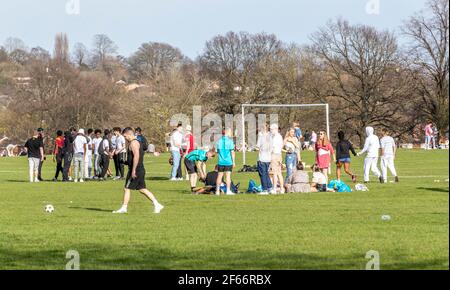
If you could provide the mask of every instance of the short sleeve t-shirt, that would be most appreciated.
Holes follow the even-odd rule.
[[[104,139],[100,138],[94,138],[93,141],[94,150],[94,154],[96,155],[100,154],[98,152],[99,146],[101,142]]]
[[[84,155],[84,145],[88,143],[86,137],[81,135],[78,135],[74,141],[74,153],[76,154],[83,153]]]
[[[381,148],[383,150],[384,154],[384,156],[389,157],[395,156],[394,155],[394,147],[396,146],[395,142],[393,138],[389,136],[385,136],[387,137],[383,137],[380,142]]]
[[[313,175],[312,182],[317,184],[322,185],[327,184],[327,180],[324,174],[320,172],[314,172]]]
[[[195,150],[194,146],[195,148],[194,141],[194,137],[192,133],[190,133],[185,136],[185,142],[188,146],[189,144],[189,150],[187,152],[188,154]]]
[[[203,150],[194,150],[186,156],[186,160],[187,159],[194,162],[200,161],[203,162],[207,161],[207,152]]]
[[[223,136],[216,144],[216,149],[218,153],[219,160],[218,161],[218,165],[221,166],[232,166],[233,164],[232,155],[232,151],[234,151],[235,147],[235,145],[232,139],[226,136]]]
[[[41,138],[35,138],[33,137],[28,140],[24,146],[25,147],[27,148],[28,152],[28,157],[31,158],[41,158],[40,150],[41,146],[43,149],[43,142]]]
[[[125,144],[125,140],[124,136],[120,135],[116,138],[116,147],[117,153],[125,153],[126,151]]]

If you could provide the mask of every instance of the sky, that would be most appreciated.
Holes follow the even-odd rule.
[[[0,46],[9,37],[21,38],[29,48],[39,46],[52,51],[55,34],[62,32],[67,33],[71,46],[80,41],[90,48],[94,34],[107,34],[118,46],[120,55],[129,56],[144,42],[165,42],[179,48],[187,56],[193,58],[202,53],[206,41],[219,34],[224,34],[229,31],[245,31],[253,33],[263,32],[276,34],[278,38],[287,43],[309,44],[309,36],[329,20],[341,17],[353,24],[367,24],[382,29],[397,30],[404,20],[425,7],[426,0],[37,0],[0,0]]]

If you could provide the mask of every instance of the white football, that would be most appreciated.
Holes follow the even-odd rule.
[[[46,205],[44,209],[46,213],[53,213],[55,210],[54,206],[49,204],[50,205]]]

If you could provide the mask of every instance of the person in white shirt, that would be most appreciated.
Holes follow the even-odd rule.
[[[378,168],[378,163],[380,144],[379,138],[374,133],[374,127],[367,127],[366,132],[367,136],[363,150],[356,155],[360,156],[367,153],[364,163],[364,182],[367,183],[370,181],[370,171],[372,171],[378,178],[381,184],[383,181],[380,170]]]
[[[267,126],[265,123],[258,135],[257,146],[257,150],[259,150],[258,161],[257,165],[263,191],[261,194],[268,194],[272,188],[272,183],[270,179],[269,171],[272,158],[271,153],[271,134],[267,130]]]
[[[381,169],[384,183],[387,183],[388,179],[387,180],[388,168],[395,178],[395,182],[399,182],[399,177],[398,179],[397,173],[394,162],[396,155],[396,145],[395,141],[389,134],[388,129],[382,129],[383,137],[380,142],[381,148]]]
[[[78,133],[74,141],[74,155],[73,159],[74,163],[74,182],[84,182],[83,177],[84,177],[85,159],[87,148],[87,140],[85,134],[84,129],[79,129]]]
[[[92,167],[93,145],[93,129],[88,129],[86,137],[87,141],[87,148],[85,157],[84,177],[86,179],[90,179],[91,175]]]
[[[114,157],[114,160],[116,168],[116,176],[113,180],[119,180],[124,178],[124,165],[126,149],[125,145],[126,143],[124,136],[121,133],[121,129],[119,128],[114,128],[115,143]]]
[[[170,148],[173,161],[172,169],[171,174],[171,181],[178,181],[177,175],[179,167],[181,163],[181,153],[183,141],[183,136],[182,131],[183,129],[181,124],[179,124],[175,130],[173,132],[171,136],[170,143]]]
[[[280,189],[280,193],[283,194],[285,193],[284,185],[284,181],[282,173],[282,152],[284,144],[283,138],[279,132],[279,128],[277,124],[272,124],[270,128],[271,134],[271,146],[270,144],[271,152],[271,173],[273,174],[273,178],[272,183],[273,187],[270,193],[273,194],[277,194],[277,187],[279,183]]]
[[[98,177],[99,176],[101,171],[100,166],[100,161],[99,146],[103,139],[102,138],[102,132],[100,129],[96,129],[94,133],[95,134],[93,140],[93,147],[94,153],[93,151],[94,157],[94,176]]]

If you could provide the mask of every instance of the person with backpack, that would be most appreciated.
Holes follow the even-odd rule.
[[[111,133],[110,130],[106,129],[105,131],[104,129],[104,135],[103,139],[100,144],[98,150],[99,157],[100,159],[99,166],[101,170],[101,171],[98,177],[100,181],[103,181],[105,178],[109,168],[109,164],[111,157],[112,157],[110,147],[111,149],[111,142],[109,138]]]
[[[149,148],[149,144],[148,141],[144,135],[142,135],[142,129],[139,127],[138,126],[135,130],[136,138],[141,144],[142,148],[144,151],[145,152],[147,152]]]

